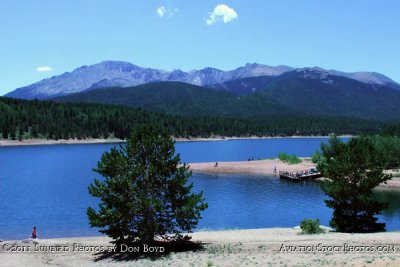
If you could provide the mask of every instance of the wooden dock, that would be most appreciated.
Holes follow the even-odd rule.
[[[283,179],[296,182],[301,181],[307,180],[311,180],[322,177],[321,173],[319,172],[315,169],[311,169],[307,170],[302,170],[294,172],[283,171],[279,171],[279,175],[280,179]]]

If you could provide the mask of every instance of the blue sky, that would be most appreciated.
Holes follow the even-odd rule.
[[[226,70],[233,69],[248,62],[255,62],[270,65],[287,65],[295,67],[315,66],[346,71],[378,71],[400,82],[399,62],[400,58],[400,0],[336,0],[332,1],[312,0],[274,0],[201,1],[145,0],[0,0],[0,95],[19,87],[72,70],[82,65],[89,65],[105,60],[119,60],[128,61],[140,66],[158,68],[169,70],[179,68],[185,70],[198,69],[209,66]]]

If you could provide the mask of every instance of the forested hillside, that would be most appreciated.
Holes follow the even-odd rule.
[[[400,137],[400,124],[393,124],[384,128],[381,134],[385,136],[396,136]]]
[[[53,100],[60,102],[77,103],[102,103],[120,105],[143,108],[147,110],[171,114],[195,116],[217,116],[240,117],[271,115],[292,115],[301,114],[302,112],[291,110],[267,99],[257,97],[253,95],[243,96],[242,97],[230,92],[219,90],[210,89],[180,82],[158,82],[125,88],[108,88],[92,90],[80,93],[54,98]]]
[[[211,89],[178,82],[164,82],[150,83],[134,87],[122,88],[103,88],[54,98],[54,101],[80,103],[103,103],[139,107],[151,111],[161,112],[169,114],[237,117],[249,117],[271,115],[281,116],[286,115],[297,116],[301,114],[324,116],[340,116],[383,121],[400,120],[400,91],[384,85],[362,83],[353,79],[332,75],[312,69],[306,69],[298,71],[287,72],[277,77],[254,77],[227,82]]]
[[[280,76],[259,76],[255,77],[248,77],[235,80],[231,80],[220,84],[214,84],[206,87],[211,88],[218,90],[229,92],[239,95],[245,95],[253,93],[260,89],[264,88],[273,81]]]
[[[400,91],[387,86],[374,84],[367,84],[351,79],[343,77],[331,75],[311,69],[296,71],[285,73],[275,79],[264,88],[256,93],[285,107],[290,107],[295,110],[300,110],[309,114],[342,116],[379,120],[395,120],[400,118]]]
[[[131,129],[139,124],[148,123],[167,129],[171,135],[178,137],[209,137],[213,135],[226,136],[250,136],[255,135],[259,136],[318,135],[326,135],[331,133],[342,134],[376,133],[382,130],[384,124],[380,122],[348,118],[298,115],[255,116],[250,118],[230,118],[215,116],[187,116],[169,115],[122,106],[116,106],[100,104],[68,104],[34,100],[20,100],[8,98],[0,98],[0,138],[11,139],[46,138],[50,139],[91,138],[106,138],[112,135],[119,138],[126,138]]]

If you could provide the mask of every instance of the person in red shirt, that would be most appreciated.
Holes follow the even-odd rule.
[[[36,226],[34,226],[32,232],[32,238],[35,239],[37,238],[37,235]]]

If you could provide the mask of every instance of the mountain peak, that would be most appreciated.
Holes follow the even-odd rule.
[[[223,72],[220,70],[215,68],[209,67],[207,67],[203,69],[200,71],[207,72]]]
[[[207,67],[201,70],[194,70],[187,72],[180,70],[167,71],[159,69],[145,68],[135,65],[129,62],[108,60],[92,65],[79,67],[71,72],[67,72],[61,75],[55,76],[15,90],[7,94],[6,96],[25,99],[38,98],[44,99],[59,95],[64,95],[83,91],[94,87],[99,89],[101,86],[114,87],[125,87],[138,85],[156,81],[178,81],[200,86],[207,86],[217,84],[221,84],[228,81],[251,77],[267,76],[274,77],[295,70],[301,71],[305,77],[324,79],[330,75],[342,76],[363,82],[363,83],[387,85],[400,90],[400,85],[389,78],[381,74],[373,72],[363,72],[347,73],[334,70],[327,70],[317,67],[298,69],[282,65],[276,67],[254,63],[248,63],[231,71],[224,71],[211,67]]]
[[[246,68],[250,68],[265,67],[270,67],[268,66],[257,63],[246,63],[244,67]]]
[[[94,67],[100,67],[112,70],[129,71],[138,70],[143,68],[133,64],[129,62],[121,61],[113,61],[109,60],[107,61],[103,61],[97,64],[91,65]]]

